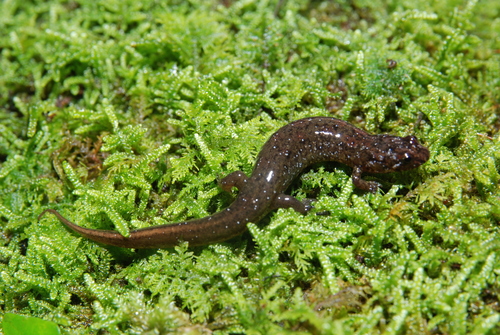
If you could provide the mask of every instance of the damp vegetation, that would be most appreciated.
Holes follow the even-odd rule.
[[[378,334],[500,334],[500,36],[500,4],[497,0],[393,1],[313,1],[297,0],[189,1],[75,0],[27,1],[7,0],[0,3],[0,314],[12,322],[12,314],[54,322],[63,334]],[[280,209],[250,225],[247,233],[220,244],[191,248],[186,244],[170,249],[137,251],[99,245],[65,229],[54,216],[36,217],[45,209],[52,207],[77,224],[91,228],[116,230],[125,235],[135,229],[207,216],[229,205],[235,195],[224,193],[216,182],[235,169],[250,173],[261,146],[274,131],[293,120],[310,116],[334,116],[376,134],[416,135],[431,151],[431,159],[415,171],[367,177],[383,185],[376,195],[353,189],[349,168],[338,164],[320,164],[304,172],[288,191],[300,199],[315,198],[314,209],[305,216],[288,209]]]

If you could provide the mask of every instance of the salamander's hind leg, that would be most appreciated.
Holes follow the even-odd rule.
[[[306,199],[302,202],[295,198],[291,196],[283,194],[280,194],[274,201],[272,209],[285,208],[291,208],[298,212],[302,214],[306,214],[313,206],[312,205],[313,199]]]
[[[235,187],[240,190],[246,183],[248,179],[247,175],[244,172],[240,171],[235,171],[220,180],[219,184],[222,189],[227,192],[230,193],[232,189],[232,187]]]

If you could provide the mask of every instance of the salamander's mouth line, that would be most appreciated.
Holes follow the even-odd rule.
[[[352,181],[357,188],[375,193],[379,186],[376,182],[362,180],[362,173],[384,173],[408,170],[418,167],[429,159],[429,150],[420,144],[414,136],[401,137],[386,135],[372,135],[344,121],[328,117],[312,117],[292,122],[276,131],[264,145],[257,158],[252,175],[248,177],[242,171],[235,171],[221,180],[221,187],[228,192],[234,187],[239,189],[238,195],[233,203],[226,209],[204,218],[135,230],[131,231],[129,237],[125,237],[114,231],[85,228],[77,225],[67,219],[54,209],[47,209],[39,215],[38,220],[47,212],[53,214],[70,229],[93,241],[109,245],[128,248],[166,248],[175,246],[184,241],[189,242],[190,247],[220,242],[241,234],[246,230],[248,222],[257,222],[270,211],[280,208],[292,208],[304,215],[311,207],[284,193],[293,180],[300,174],[305,167],[318,162],[333,161],[340,162],[353,168]]]

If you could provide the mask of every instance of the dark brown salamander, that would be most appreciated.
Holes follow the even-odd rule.
[[[47,212],[54,214],[64,224],[85,237],[100,243],[127,248],[164,248],[176,246],[182,241],[187,241],[191,247],[223,241],[243,233],[249,222],[257,222],[269,212],[278,208],[292,208],[301,213],[306,213],[309,207],[298,200],[284,193],[291,183],[305,167],[317,162],[334,161],[353,167],[352,180],[355,186],[363,190],[375,192],[379,186],[378,183],[366,181],[361,178],[362,173],[384,173],[414,169],[429,159],[429,150],[420,144],[414,136],[400,137],[388,135],[372,135],[344,121],[327,117],[312,117],[293,122],[276,131],[264,145],[258,156],[252,175],[248,177],[241,171],[233,172],[221,180],[221,188],[229,192],[233,186],[239,188],[239,193],[234,202],[227,208],[213,215],[199,219],[135,230],[130,232],[130,237],[125,237],[114,231],[90,229],[81,227],[69,221],[53,209],[48,209],[41,213],[39,218]]]

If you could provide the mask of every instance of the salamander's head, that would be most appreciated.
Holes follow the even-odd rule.
[[[390,172],[410,170],[418,167],[427,161],[430,155],[428,149],[419,143],[415,136],[402,137],[387,135],[378,135],[377,137],[376,144],[370,152],[370,162],[363,170],[364,172],[373,173],[386,173]]]

